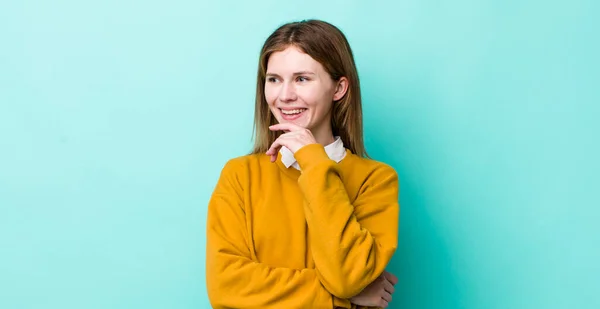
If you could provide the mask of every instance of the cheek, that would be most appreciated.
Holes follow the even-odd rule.
[[[271,105],[274,103],[277,97],[274,87],[268,86],[267,84],[264,89],[265,98],[268,104]]]
[[[331,99],[330,94],[326,90],[319,87],[307,87],[303,92],[298,94],[306,104],[313,108],[313,112],[317,110],[321,111],[321,110],[329,108]]]
[[[318,87],[314,87],[307,86],[300,88],[298,88],[296,93],[299,99],[307,105],[312,108],[314,108],[319,105],[319,101],[321,101]]]

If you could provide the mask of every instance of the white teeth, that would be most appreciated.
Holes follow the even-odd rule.
[[[306,109],[296,109],[294,110],[281,110],[283,114],[290,115],[298,114],[304,111]]]

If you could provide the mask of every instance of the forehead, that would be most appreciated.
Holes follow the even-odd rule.
[[[297,47],[291,46],[282,51],[276,52],[270,55],[267,65],[267,72],[270,73],[284,74],[288,73],[292,74],[299,71],[311,71],[315,73],[320,73],[324,70],[321,64],[310,56],[297,48]]]

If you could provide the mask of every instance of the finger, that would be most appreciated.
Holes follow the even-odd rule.
[[[390,294],[395,292],[395,288],[393,284],[387,280],[385,280],[384,285],[384,290]]]
[[[382,298],[381,298],[379,302],[379,307],[382,308],[387,308],[389,304],[387,301]]]
[[[397,284],[398,280],[398,278],[394,275],[391,273],[387,271],[384,271],[384,274],[386,278],[389,282],[394,285]]]
[[[275,140],[271,145],[267,151],[266,154],[269,154],[276,153],[276,151],[273,151],[283,146],[284,146],[286,142],[285,139],[288,138],[288,134],[286,133],[284,134],[282,134],[277,138]]]
[[[276,124],[269,127],[269,129],[273,131],[277,131],[281,130],[289,132],[294,131],[296,131],[304,129],[304,128],[294,124],[290,123],[278,123],[280,124]]]
[[[275,149],[279,146],[278,144],[278,140],[276,140],[270,145],[269,149],[265,152],[265,154],[270,155],[272,155],[274,151],[274,149]]]
[[[276,162],[278,153],[282,146],[285,146],[289,148],[288,144],[290,135],[289,137],[287,134],[283,134],[277,138],[270,147],[267,151],[266,154],[270,156],[271,158],[270,157],[271,162]]]
[[[385,301],[389,303],[390,302],[392,301],[392,295],[390,293],[384,292],[382,296],[382,297]]]
[[[281,140],[279,138],[272,143],[270,147],[267,151],[266,154],[271,156],[272,161],[273,161],[273,157],[276,157],[279,150],[283,144]]]
[[[303,132],[301,131],[293,131],[295,132],[290,132],[282,134],[277,138],[267,152],[268,155],[276,154],[283,145],[289,149],[293,149],[294,143],[298,143],[300,138],[299,132]]]

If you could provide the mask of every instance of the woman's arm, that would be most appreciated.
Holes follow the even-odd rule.
[[[298,181],[306,200],[305,205],[305,214],[309,230],[312,252],[320,280],[328,291],[338,297],[345,299],[356,295],[383,273],[397,247],[398,220],[399,210],[398,197],[399,187],[397,174],[391,167],[382,164],[371,172],[363,184],[359,195],[352,205],[340,176],[337,164],[329,159],[322,145],[310,144],[298,150],[294,155],[303,171]]]
[[[268,266],[255,261],[251,258],[244,211],[241,188],[237,179],[235,165],[230,160],[223,171],[208,205],[206,264],[207,287],[210,303],[214,309],[237,308],[323,308],[329,309],[338,307],[343,308],[350,308],[350,302],[335,297],[328,292],[319,281],[317,271],[313,269],[294,269]]]

